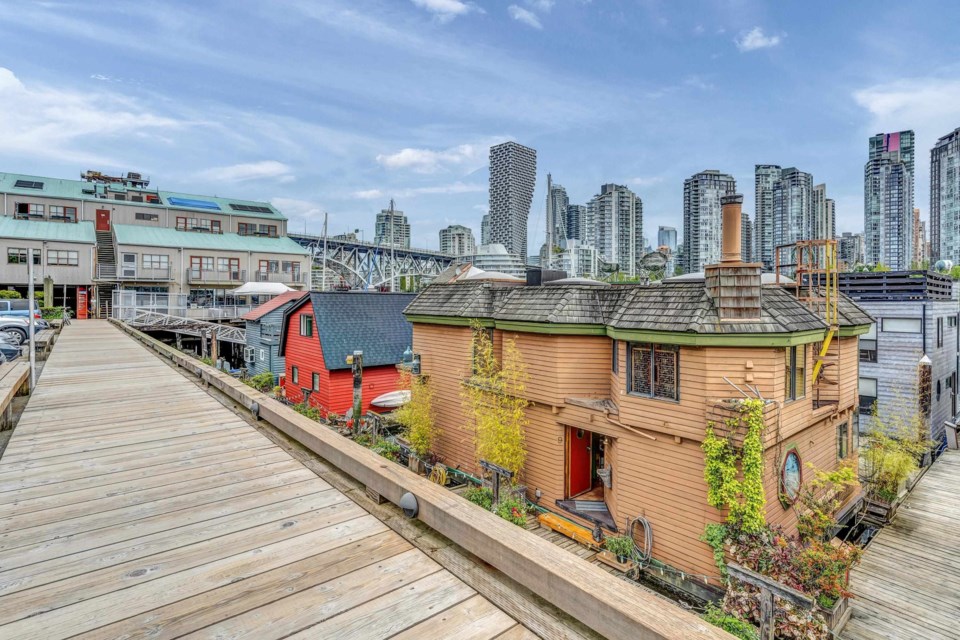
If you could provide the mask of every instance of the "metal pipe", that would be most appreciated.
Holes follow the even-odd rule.
[[[34,298],[35,292],[34,281],[33,248],[28,248],[28,309],[29,319],[28,323],[29,333],[29,341],[30,385],[31,394],[36,387],[36,360],[35,337]]]

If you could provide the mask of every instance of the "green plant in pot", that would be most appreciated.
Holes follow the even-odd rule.
[[[612,536],[607,536],[604,541],[604,545],[606,549],[616,556],[619,562],[624,563],[632,556],[635,548],[634,540],[629,535],[616,535]]]

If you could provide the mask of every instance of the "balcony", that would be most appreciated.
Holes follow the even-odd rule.
[[[188,269],[188,279],[190,283],[213,284],[221,283],[240,284],[246,282],[246,270],[226,270]]]
[[[281,283],[289,285],[301,285],[307,283],[306,275],[298,271],[286,271],[274,272],[258,270],[254,273],[256,282],[268,282]]]
[[[101,280],[140,281],[156,282],[161,281],[169,281],[173,280],[172,267],[160,268],[141,268],[126,266],[120,266],[109,264],[98,264],[96,267],[96,279]]]

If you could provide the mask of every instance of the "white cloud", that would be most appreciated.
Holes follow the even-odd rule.
[[[555,0],[525,0],[526,4],[536,10],[545,13],[550,12],[553,7],[555,3]]]
[[[701,24],[699,24],[694,27],[693,31],[694,35],[698,35],[697,36],[701,35],[706,32],[705,31],[705,27]]]
[[[413,4],[434,14],[437,19],[442,22],[447,22],[459,16],[464,15],[472,11],[476,11],[483,12],[479,8],[472,4],[458,0],[412,0]]]
[[[318,219],[322,221],[324,213],[323,207],[318,203],[306,200],[280,197],[270,199],[270,203],[289,218],[314,219]]]
[[[379,189],[369,189],[367,190],[356,191],[352,193],[352,196],[361,199],[375,199],[384,198],[384,193]]]
[[[508,8],[509,15],[514,19],[536,29],[542,29],[542,25],[537,15],[531,11],[516,5],[510,5]]]
[[[289,166],[281,162],[273,160],[268,160],[251,163],[244,163],[207,169],[199,173],[201,178],[216,182],[240,182],[252,180],[275,179],[281,182],[291,182],[295,179]]]
[[[957,105],[960,101],[960,81],[941,78],[913,78],[898,80],[865,88],[854,92],[853,96],[856,103],[870,112],[876,120],[875,125],[887,130],[899,130],[911,128],[919,125],[939,131],[941,136],[956,127],[960,122],[957,118]]]
[[[733,41],[741,52],[747,52],[761,49],[774,47],[780,44],[782,36],[776,35],[769,36],[764,34],[763,29],[758,26],[747,32],[743,33]]]
[[[380,154],[376,156],[376,162],[388,169],[408,169],[417,173],[430,174],[457,168],[461,168],[469,172],[484,166],[487,161],[488,147],[483,145],[465,144],[443,150],[405,148],[393,154]]]
[[[69,90],[35,85],[24,85],[9,68],[0,67],[0,150],[6,155],[18,155],[48,158],[60,161],[103,165],[115,165],[123,163],[98,151],[110,141],[128,139],[132,136],[161,139],[165,132],[185,127],[188,123],[150,112],[135,101],[116,94],[101,92],[73,92]]]
[[[400,198],[424,195],[445,195],[483,192],[487,191],[488,186],[484,184],[471,184],[458,182],[450,184],[422,187],[395,189],[385,191],[377,188],[372,189],[356,191],[351,194],[354,198],[365,199],[377,199],[391,197]]]

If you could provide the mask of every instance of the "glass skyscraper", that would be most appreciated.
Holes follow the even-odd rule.
[[[913,230],[912,217],[914,205],[914,131],[909,130],[899,132],[877,134],[869,139],[869,155],[864,170],[864,244],[866,263],[875,265],[881,263],[896,271],[909,269],[913,260]]]
[[[960,127],[951,133],[940,138],[931,150],[930,181],[930,241],[931,261],[935,262],[941,259],[953,261],[955,265],[960,263]]]

